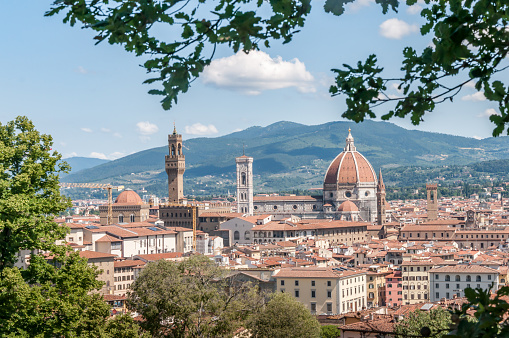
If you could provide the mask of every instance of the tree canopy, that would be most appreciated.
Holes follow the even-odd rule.
[[[304,305],[287,293],[274,293],[269,302],[265,305],[261,311],[252,316],[249,327],[253,337],[263,338],[268,337],[280,338],[289,337],[301,337],[303,338],[320,337],[320,325],[317,320]]]
[[[403,49],[402,75],[384,74],[384,67],[378,65],[376,55],[372,55],[352,66],[344,64],[342,68],[333,69],[336,79],[329,92],[333,96],[342,95],[346,97],[347,110],[341,115],[357,122],[376,117],[374,108],[382,104],[393,103],[392,109],[381,117],[386,120],[395,117],[410,117],[413,124],[420,124],[426,113],[434,110],[439,103],[451,100],[469,83],[473,83],[476,89],[483,92],[488,100],[498,103],[500,113],[489,118],[496,125],[492,135],[501,135],[509,121],[509,89],[499,74],[509,66],[506,59],[509,48],[509,33],[507,28],[509,17],[509,4],[502,0],[424,0],[425,5],[420,14],[426,21],[420,31],[422,35],[432,35],[432,45],[419,52],[410,46]],[[73,26],[77,23],[96,32],[95,40],[123,45],[127,51],[151,57],[143,64],[147,72],[156,74],[144,83],[162,83],[162,88],[149,90],[150,94],[163,95],[162,107],[169,110],[180,93],[187,92],[191,84],[211,61],[217,45],[226,45],[236,52],[241,49],[247,52],[269,46],[272,41],[281,39],[287,44],[303,26],[311,8],[311,0],[277,0],[273,1],[221,0],[216,3],[204,0],[193,2],[181,0],[92,0],[55,0],[47,16],[64,13],[64,22]],[[324,10],[334,15],[344,14],[345,5],[356,0],[325,0]],[[377,0],[384,13],[398,10],[399,0]],[[403,93],[395,97],[386,92],[395,85]],[[418,0],[405,0],[406,5],[414,5]],[[161,35],[161,26],[168,34]]]
[[[400,336],[425,336],[422,331],[424,327],[430,329],[427,336],[436,337],[442,337],[447,335],[450,329],[450,325],[452,324],[451,318],[451,314],[447,311],[440,307],[428,311],[424,311],[418,310],[411,312],[401,321],[395,325],[395,333]]]
[[[141,314],[144,319],[142,325],[152,336],[191,337],[227,336],[243,326],[246,319],[263,304],[263,298],[259,293],[257,288],[248,283],[235,283],[235,278],[227,278],[225,270],[215,265],[215,263],[205,256],[197,255],[178,263],[162,260],[148,264],[131,286],[129,294],[129,305],[131,309]]]
[[[79,254],[58,243],[63,240],[68,229],[65,225],[58,225],[54,220],[55,215],[69,207],[71,202],[60,195],[58,183],[59,174],[67,170],[69,165],[61,161],[61,155],[52,150],[52,138],[48,135],[40,134],[26,117],[19,117],[0,126],[0,210],[0,337],[109,337],[108,331],[115,322],[108,326],[109,308],[100,295],[92,292],[103,285],[96,278],[99,272],[97,268],[88,266],[87,260],[80,258]],[[27,269],[17,267],[16,262],[24,258],[20,253],[30,253],[30,260]]]

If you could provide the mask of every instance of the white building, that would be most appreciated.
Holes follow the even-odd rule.
[[[252,236],[251,229],[258,225],[268,224],[272,219],[272,215],[257,215],[255,216],[241,217],[237,217],[227,221],[221,224],[220,227],[221,230],[229,230],[229,240],[230,246],[237,244],[240,245],[252,244]]]
[[[464,297],[464,290],[467,288],[477,288],[488,289],[491,287],[494,291],[498,290],[498,281],[499,271],[487,267],[476,265],[457,265],[455,266],[446,266],[435,268],[429,270],[430,298],[431,302],[440,301],[442,298],[451,299],[455,296],[460,297]]]

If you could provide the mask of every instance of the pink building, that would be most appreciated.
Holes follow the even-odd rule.
[[[402,275],[401,271],[394,271],[393,273],[388,275],[385,277],[386,281],[385,296],[386,304],[388,307],[397,306],[402,306]]]

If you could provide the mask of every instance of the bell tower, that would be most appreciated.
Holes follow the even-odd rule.
[[[386,199],[385,186],[383,182],[383,179],[381,169],[380,170],[376,196],[377,194],[377,225],[381,225],[385,224],[386,220]]]
[[[430,220],[436,220],[438,217],[438,212],[437,191],[437,184],[426,184],[427,196],[427,219]]]
[[[168,176],[168,181],[169,203],[181,203],[183,199],[183,175],[185,171],[185,157],[183,153],[182,142],[182,135],[178,134],[174,125],[173,133],[168,135],[168,139],[169,155],[165,155],[165,169]]]
[[[236,158],[237,180],[237,212],[244,214],[253,215],[254,208],[253,203],[253,174],[252,170],[253,158],[245,155]]]

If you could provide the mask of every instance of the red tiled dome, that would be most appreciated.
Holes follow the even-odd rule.
[[[138,205],[143,204],[143,202],[141,198],[137,193],[130,189],[125,190],[119,194],[115,201],[115,204]]]
[[[352,201],[346,200],[339,206],[338,211],[347,212],[355,212],[359,211],[358,207]]]
[[[350,133],[347,139],[347,144],[344,151],[337,156],[331,163],[326,173],[324,183],[327,184],[355,184],[359,182],[377,182],[376,175],[371,165],[364,156],[357,152],[355,147],[353,144],[353,138]]]

